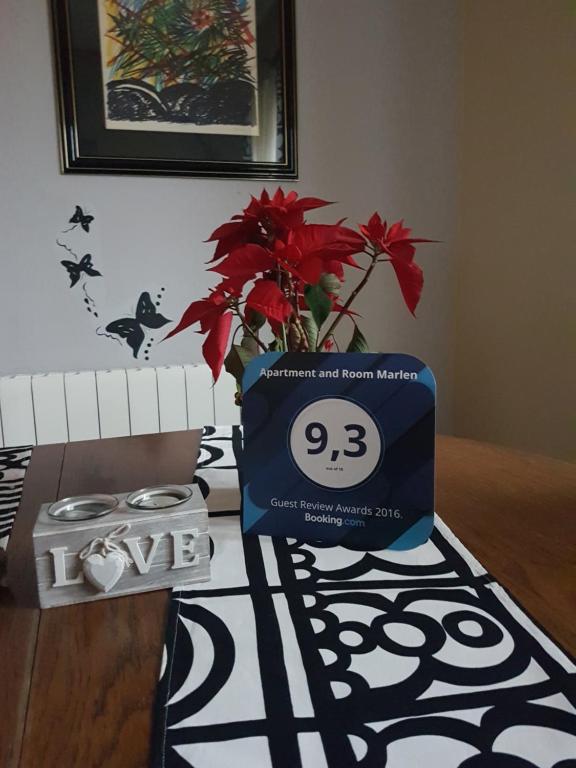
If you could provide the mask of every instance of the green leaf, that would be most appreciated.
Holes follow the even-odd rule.
[[[227,355],[224,361],[224,366],[227,372],[234,376],[240,388],[241,388],[242,379],[245,368],[248,364],[256,355],[249,350],[242,346],[237,345],[233,345]]]
[[[341,284],[340,280],[334,275],[329,273],[323,273],[320,279],[319,284],[325,292],[337,296],[339,295]]]
[[[256,332],[262,328],[266,322],[266,317],[261,313],[255,310],[250,309],[250,314],[249,325],[252,330]]]
[[[282,341],[277,337],[275,337],[268,347],[268,350],[272,352],[277,351],[282,351]]]
[[[308,341],[309,351],[315,351],[318,339],[318,327],[312,317],[302,315],[300,318]]]
[[[320,285],[307,285],[304,292],[306,303],[310,310],[315,323],[319,329],[330,314],[332,303],[330,299]]]
[[[253,356],[259,355],[259,348],[258,344],[256,340],[252,335],[246,334],[242,339],[241,343],[241,347]]]
[[[354,333],[346,351],[349,352],[368,352],[369,350],[368,344],[365,338],[357,326],[355,325]]]

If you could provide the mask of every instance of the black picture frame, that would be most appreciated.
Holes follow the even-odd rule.
[[[60,117],[61,168],[64,173],[124,174],[240,179],[298,179],[297,164],[296,68],[295,53],[295,0],[254,0],[256,11],[259,118],[264,128],[259,136],[168,132],[149,130],[115,130],[105,125],[105,100],[98,20],[98,0],[51,0],[57,86]]]

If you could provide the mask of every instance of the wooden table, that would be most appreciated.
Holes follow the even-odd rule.
[[[9,551],[10,578],[18,585],[18,599],[0,590],[0,767],[5,768],[143,768],[147,767],[153,697],[159,670],[169,592],[162,591],[42,611],[31,605],[33,578],[31,532],[40,503],[67,496],[98,491],[118,492],[161,483],[191,482],[199,437],[198,431],[39,447],[34,450]],[[501,581],[539,622],[572,653],[576,653],[576,626],[573,620],[576,597],[576,525],[576,465],[515,452],[462,439],[438,438],[437,511],[482,563]]]

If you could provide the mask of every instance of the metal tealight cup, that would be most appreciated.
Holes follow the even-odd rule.
[[[132,493],[125,499],[128,506],[134,509],[153,511],[173,507],[183,503],[192,497],[192,491],[188,486],[182,485],[164,485],[140,489]]]
[[[117,508],[119,502],[115,496],[107,494],[92,494],[74,497],[70,497],[57,501],[49,507],[47,512],[49,517],[56,520],[67,522],[89,520],[107,515]]]

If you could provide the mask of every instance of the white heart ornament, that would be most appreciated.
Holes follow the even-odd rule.
[[[87,557],[83,563],[83,569],[86,579],[95,587],[99,590],[108,593],[117,583],[120,579],[123,573],[125,565],[125,558],[121,553],[112,551],[104,555],[98,554],[93,554]]]

